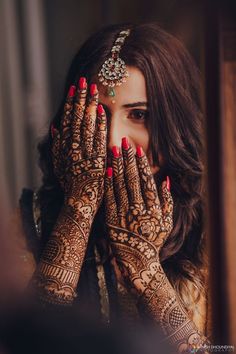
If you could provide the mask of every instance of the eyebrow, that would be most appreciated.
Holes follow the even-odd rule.
[[[147,107],[148,106],[147,102],[143,101],[144,102],[139,101],[141,102],[136,102],[123,105],[121,106],[124,108],[132,108],[136,107],[145,106]],[[109,107],[105,104],[101,102],[102,105],[106,108],[107,108]]]
[[[139,106],[147,106],[147,102],[136,102],[134,103],[126,104],[121,107],[125,108],[133,108]]]

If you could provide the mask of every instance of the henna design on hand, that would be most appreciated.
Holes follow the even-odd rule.
[[[164,333],[178,348],[178,352],[183,352],[193,345],[202,345],[206,343],[206,339],[189,319],[187,314],[162,268],[159,257],[160,251],[165,241],[173,228],[173,200],[165,180],[162,184],[160,191],[161,201],[160,201],[156,185],[146,155],[135,156],[132,147],[123,150],[121,157],[113,157],[112,162],[113,177],[105,176],[105,191],[106,221],[112,247],[122,274],[130,290],[135,291],[138,296],[138,303],[141,310],[160,324]]]
[[[86,249],[92,222],[103,196],[106,155],[106,136],[107,130],[105,113],[101,106],[97,115],[98,91],[90,95],[88,105],[86,105],[87,88],[78,89],[74,102],[73,97],[68,96],[65,106],[60,131],[56,133],[53,139],[52,154],[55,173],[64,192],[64,204],[51,236],[45,248],[32,281],[36,286],[40,299],[55,303],[70,304],[76,295],[75,291],[78,281]]]
[[[76,211],[80,210],[82,203],[77,204],[76,201],[82,199],[86,205],[91,207],[92,216],[96,212],[103,195],[103,187],[105,170],[106,152],[106,119],[104,109],[102,114],[97,115],[98,92],[90,97],[88,106],[86,108],[86,97],[87,89],[78,90],[73,111],[73,101],[71,97],[68,97],[64,111],[64,116],[61,123],[61,133],[57,133],[53,141],[52,151],[53,153],[54,171],[65,193],[65,204],[74,208],[79,207]]]
[[[150,281],[153,274],[158,271],[159,263],[159,252],[162,245],[168,236],[172,228],[172,221],[173,203],[171,195],[167,189],[165,182],[163,183],[162,194],[162,198],[164,202],[161,207],[154,179],[151,172],[146,155],[137,159],[134,154],[132,147],[127,150],[123,149],[123,157],[113,157],[112,164],[114,175],[113,179],[106,177],[105,182],[106,219],[112,246],[124,277],[132,284],[139,284],[141,293]],[[141,179],[139,173],[143,175]]]

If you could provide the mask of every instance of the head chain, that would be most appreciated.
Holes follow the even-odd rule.
[[[124,42],[126,38],[130,33],[130,29],[122,30],[115,41],[113,46],[111,50],[111,57],[104,62],[98,75],[100,81],[103,85],[108,87],[107,92],[109,96],[114,97],[115,93],[114,87],[119,86],[124,82],[126,82],[126,79],[129,75],[125,63],[119,56],[120,51]]]

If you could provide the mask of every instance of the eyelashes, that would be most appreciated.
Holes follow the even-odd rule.
[[[128,119],[129,118],[133,120],[136,120],[140,122],[145,122],[147,120],[148,116],[148,112],[147,110],[139,109],[134,109],[130,111],[128,115]]]
[[[132,109],[125,113],[126,116],[127,114],[127,119],[129,119],[132,121],[139,123],[144,123],[147,121],[149,114],[148,110],[142,109]],[[112,114],[111,114],[110,110],[105,107],[104,107],[106,114],[107,117],[110,118],[111,118]]]

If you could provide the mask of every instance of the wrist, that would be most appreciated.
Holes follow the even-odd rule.
[[[139,293],[140,297],[143,297],[145,293],[154,290],[157,284],[158,282],[159,284],[160,279],[166,277],[166,276],[161,265],[159,261],[159,259],[155,258],[150,262],[146,265],[145,269],[139,270],[134,274],[137,274],[135,276],[131,275],[130,278],[132,284],[134,289]],[[139,276],[137,276],[138,273]]]
[[[63,213],[64,213],[68,215],[76,221],[79,222],[86,222],[86,224],[92,224],[93,219],[96,211],[95,208],[94,204],[88,202],[82,198],[74,200],[76,199],[72,197],[66,197],[64,202]]]

